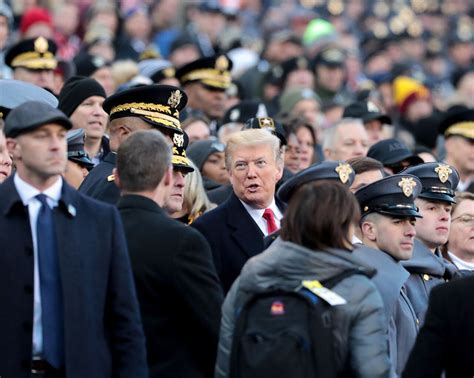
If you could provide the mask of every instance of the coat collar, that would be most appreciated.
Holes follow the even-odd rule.
[[[117,206],[119,210],[124,210],[132,208],[135,209],[140,209],[154,212],[158,213],[162,215],[166,215],[165,211],[155,202],[151,199],[147,197],[140,195],[131,194],[127,194],[120,197],[119,202],[118,200]]]
[[[0,203],[0,213],[6,215],[15,210],[24,207],[23,203],[15,187],[13,179],[13,175],[12,175],[0,185],[0,198],[4,199]],[[61,196],[58,202],[58,208],[63,211],[71,217],[75,217],[77,212],[77,207],[78,193],[64,181],[63,182]]]

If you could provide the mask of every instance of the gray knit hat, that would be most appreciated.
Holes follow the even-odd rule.
[[[198,168],[200,170],[210,155],[216,152],[224,152],[225,148],[225,145],[215,140],[199,140],[201,141],[196,141],[191,144],[186,151],[188,158],[190,158]]]

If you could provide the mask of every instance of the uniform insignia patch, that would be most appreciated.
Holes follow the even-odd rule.
[[[443,164],[438,164],[438,167],[435,168],[435,172],[437,173],[439,178],[442,183],[444,183],[449,179],[449,175],[453,172],[449,165]]]
[[[409,177],[403,177],[400,182],[399,180],[398,186],[402,188],[403,193],[406,197],[410,197],[413,193],[413,190],[416,185],[417,185],[413,178]]]

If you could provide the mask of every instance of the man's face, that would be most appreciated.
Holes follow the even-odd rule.
[[[447,242],[450,230],[451,213],[452,205],[447,202],[424,200],[426,199],[416,198],[415,203],[419,210],[419,211],[423,218],[417,220],[416,229],[417,238],[425,244],[429,248],[433,250],[438,247]]]
[[[185,130],[189,138],[189,144],[199,140],[206,140],[210,138],[210,130],[207,124],[204,122],[200,120],[196,120],[196,121],[188,125]]]
[[[362,173],[356,174],[353,182],[351,186],[350,187],[351,192],[355,193],[358,190],[366,186],[383,178],[383,175],[381,171],[377,169],[378,170],[373,170],[364,172]]]
[[[186,86],[186,90],[189,99],[188,106],[191,108],[203,111],[210,119],[221,119],[225,112],[225,106],[226,94],[224,90],[216,89],[206,86],[200,83],[192,83]]]
[[[0,15],[0,49],[3,49],[6,45],[6,44],[8,37],[9,32],[8,21],[6,17],[2,15]]]
[[[453,135],[446,139],[445,145],[446,149],[446,161],[451,164],[460,172],[461,176],[468,176],[474,173],[474,140],[465,138],[461,136]]]
[[[333,149],[329,151],[328,160],[341,160],[346,161],[352,158],[366,156],[369,146],[369,142],[367,132],[362,124],[355,123],[353,124],[345,124],[338,128],[335,136]]]
[[[343,67],[337,66],[335,67],[323,65],[318,65],[316,68],[316,75],[318,86],[323,88],[332,92],[338,92],[342,88],[344,81],[345,72]]]
[[[474,260],[474,200],[464,199],[457,206],[452,215],[452,220],[448,248],[451,252],[460,257],[467,260],[468,258],[472,263]]]
[[[5,136],[4,137],[3,131],[0,130],[0,183],[2,183],[5,179],[11,175],[12,167],[12,161],[11,157],[7,148]]]
[[[411,259],[413,250],[414,240],[416,233],[415,228],[416,218],[394,218],[386,216],[381,216],[377,218],[377,222],[371,222],[373,231],[374,241],[379,249],[391,255],[396,261]],[[366,236],[364,231],[364,237]]]
[[[26,68],[20,67],[16,67],[13,72],[13,79],[19,80],[33,84],[43,88],[47,88],[51,89],[54,88],[54,75],[53,70],[31,70]]]
[[[173,169],[173,185],[171,189],[168,197],[165,202],[165,207],[169,214],[181,211],[183,205],[184,197],[185,177],[185,173],[184,173],[177,169]]]
[[[21,134],[15,139],[8,139],[8,147],[14,158],[19,173],[23,179],[37,180],[42,182],[57,175],[64,173],[67,162],[67,154],[66,131],[64,127],[57,124],[46,124],[32,131]]]
[[[104,135],[107,122],[107,113],[103,110],[102,105],[105,99],[100,96],[91,96],[83,101],[73,112],[70,117],[74,128],[83,128],[86,133],[86,137],[92,139],[101,139]]]
[[[275,186],[282,175],[282,162],[276,162],[274,154],[271,147],[267,145],[262,145],[258,146],[236,146],[232,152],[231,163],[229,170],[230,179],[235,195],[250,206],[257,208],[264,208],[268,207],[274,198]]]

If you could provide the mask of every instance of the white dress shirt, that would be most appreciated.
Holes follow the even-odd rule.
[[[51,208],[56,207],[60,198],[63,182],[60,177],[54,184],[42,192],[21,179],[17,173],[14,178],[14,183],[17,191],[24,205],[28,207],[29,216],[34,252],[34,307],[33,330],[33,356],[40,356],[42,352],[42,330],[41,307],[41,297],[39,283],[38,252],[36,226],[38,216],[41,206],[41,202],[35,197],[41,193],[47,196],[47,201]]]
[[[266,236],[268,235],[267,226],[268,228],[267,221],[263,217],[265,209],[254,208],[242,201],[241,202],[246,210],[258,226],[264,235]],[[271,204],[267,207],[272,210],[274,214],[275,222],[279,230],[283,215],[279,209],[276,205],[275,199],[273,199]]]

